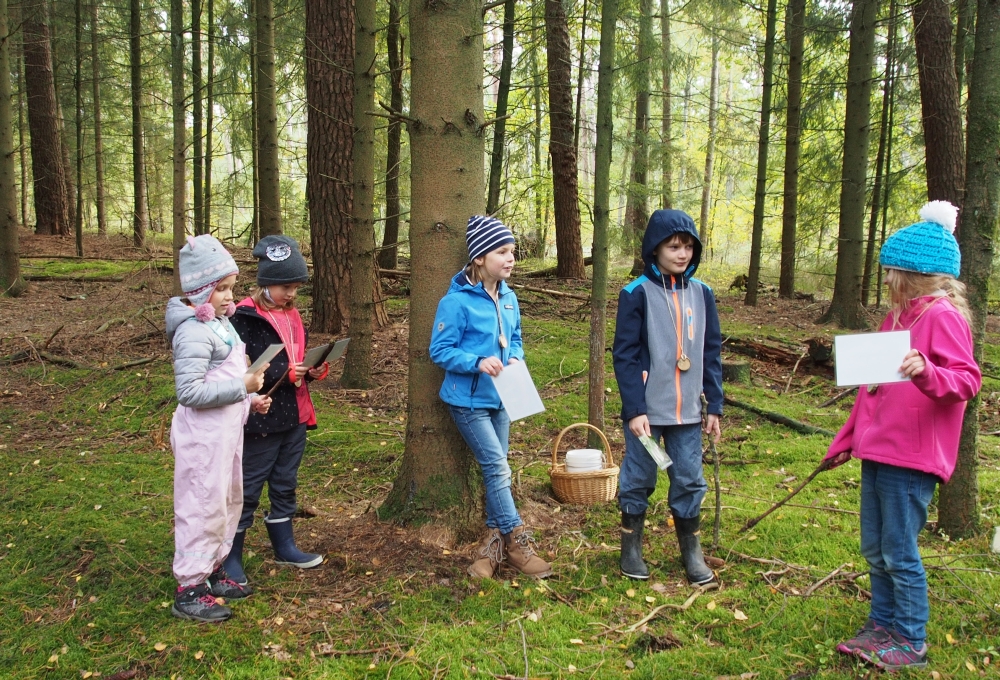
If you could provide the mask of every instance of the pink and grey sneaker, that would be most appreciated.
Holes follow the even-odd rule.
[[[232,615],[231,609],[218,602],[212,594],[207,583],[179,587],[175,593],[175,599],[171,611],[174,616],[179,618],[201,622],[214,623],[222,622]]]
[[[880,643],[878,649],[873,652],[859,651],[858,656],[884,670],[893,671],[907,668],[920,669],[927,667],[927,643],[923,644],[918,648],[894,630],[890,632],[888,640]]]
[[[864,625],[854,637],[837,645],[837,650],[845,654],[854,655],[863,652],[874,653],[885,643],[889,640],[889,631],[869,618]]]
[[[226,600],[243,599],[250,596],[253,592],[250,586],[241,584],[230,578],[223,567],[219,566],[208,578],[208,582],[212,596],[225,598]]]

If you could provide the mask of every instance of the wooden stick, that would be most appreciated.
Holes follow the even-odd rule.
[[[812,473],[797,487],[784,498],[771,506],[767,511],[755,518],[748,521],[738,533],[742,533],[752,528],[769,515],[786,503],[797,494],[817,476],[822,472],[829,469],[832,459],[827,459],[822,461]]]
[[[796,362],[789,376],[783,393],[787,394],[790,388],[790,386],[798,367],[802,359],[808,355],[808,351],[804,351],[801,355]]]
[[[858,388],[856,387],[851,387],[847,389],[842,391],[833,397],[822,404],[821,404],[819,408],[824,408],[834,404],[853,392]]]
[[[850,565],[850,563],[844,563],[824,577],[809,587],[804,594],[803,597],[809,597],[817,590],[832,579],[844,569]]]
[[[720,540],[721,520],[721,512],[722,508],[721,499],[720,466],[719,454],[711,434],[709,434],[709,446],[713,456],[715,492],[715,515],[713,529],[713,537],[712,552],[715,553],[718,549]]]
[[[622,632],[627,633],[632,633],[634,632],[657,616],[663,609],[670,608],[685,612],[696,601],[698,597],[708,591],[718,589],[719,585],[718,582],[712,582],[697,588],[682,605],[678,605],[669,603],[661,605],[653,609],[650,613]]]
[[[283,374],[267,393],[262,396],[265,398],[270,397],[277,387],[282,384],[282,383],[288,375],[291,369],[290,365]]]

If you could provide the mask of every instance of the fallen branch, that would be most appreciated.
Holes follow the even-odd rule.
[[[590,295],[579,293],[575,293],[559,291],[531,286],[522,284],[509,284],[511,288],[518,289],[560,297],[563,297],[588,301],[590,300]]]
[[[804,423],[778,413],[764,410],[752,405],[741,402],[730,397],[724,397],[724,403],[746,410],[762,417],[774,423],[783,425],[803,434],[821,434],[833,437],[836,433],[832,431],[814,426]]]
[[[522,275],[528,278],[543,278],[555,276],[558,270],[558,266],[554,266],[539,270],[536,270]],[[592,266],[593,262],[593,257],[584,257],[584,266]]]
[[[52,341],[64,328],[65,324],[61,325],[52,333],[48,339],[42,346],[43,349],[47,349]]]
[[[150,357],[133,361],[123,363],[110,368],[111,371],[116,371],[147,364],[154,362],[160,357]]]
[[[738,533],[742,533],[752,528],[769,515],[786,503],[796,495],[820,473],[829,469],[832,459],[824,459],[817,467],[804,481],[783,499],[774,504],[765,512],[759,516],[750,520],[740,529]]]
[[[858,516],[861,514],[857,511],[835,507],[785,503],[786,507],[790,507],[813,510],[819,510],[836,513],[847,514]],[[737,492],[727,489],[727,493],[733,495],[761,502],[769,503],[774,502],[769,499],[765,499]]]
[[[803,596],[805,598],[809,597],[817,590],[837,576],[843,569],[852,565],[849,563],[844,563],[821,579],[810,586],[805,592]]]
[[[654,608],[651,612],[631,626],[622,631],[624,633],[633,633],[654,618],[664,609],[669,608],[681,611],[685,611],[703,594],[711,590],[718,589],[719,585],[718,582],[712,582],[697,588],[688,598],[683,604],[679,605],[667,603]]]
[[[825,408],[834,404],[855,391],[858,387],[851,387],[847,389],[842,391],[836,395],[819,406],[819,408]]]
[[[791,383],[802,359],[808,355],[808,349],[801,354],[801,355],[795,363],[793,368],[789,375],[783,394],[787,394],[790,388]]]
[[[50,275],[25,275],[21,278],[28,281],[43,282],[71,282],[88,283],[92,282],[101,283],[119,283],[125,281],[124,277],[92,276],[72,276]]]
[[[373,654],[394,650],[395,646],[383,646],[383,647],[352,650],[341,650],[320,648],[316,652],[317,655],[324,656],[351,656]]]

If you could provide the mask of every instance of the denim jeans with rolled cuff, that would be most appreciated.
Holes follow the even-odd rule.
[[[702,502],[707,490],[707,484],[703,473],[701,427],[700,422],[696,424],[664,426],[651,425],[651,440],[661,442],[672,463],[666,470],[669,479],[668,502],[671,511],[679,517],[687,519],[699,516]],[[649,497],[653,494],[657,481],[658,467],[641,442],[630,430],[626,421],[625,428],[626,448],[620,471],[619,482],[619,504],[621,511],[630,514],[640,514],[647,510]]]
[[[870,618],[883,627],[893,628],[918,648],[925,640],[929,609],[926,574],[918,548],[917,536],[926,524],[927,507],[933,496],[939,477],[925,472],[863,459],[861,481],[861,552],[869,564],[872,596]]]
[[[449,405],[452,416],[459,430],[481,468],[485,488],[486,526],[498,529],[505,535],[522,524],[511,493],[511,471],[507,459],[510,420],[505,409],[468,408]]]

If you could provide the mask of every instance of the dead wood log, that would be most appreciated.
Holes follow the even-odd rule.
[[[555,266],[526,273],[522,275],[527,278],[543,278],[555,276],[558,270],[559,269]],[[584,257],[584,266],[590,266],[593,264],[593,260],[592,256]]]
[[[820,434],[832,437],[837,433],[832,431],[807,424],[778,413],[764,410],[752,405],[741,402],[730,397],[724,397],[724,403],[746,410],[762,417],[774,423],[783,425],[803,434]]]
[[[545,294],[557,297],[563,297],[588,301],[590,300],[590,295],[552,290],[550,289],[540,288],[522,284],[509,284],[511,288],[518,289]]]

